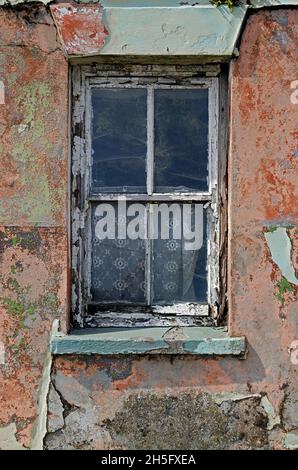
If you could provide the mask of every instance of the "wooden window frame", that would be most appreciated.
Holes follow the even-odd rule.
[[[77,327],[170,326],[192,326],[217,324],[225,309],[225,279],[226,263],[221,264],[221,258],[226,249],[226,147],[224,123],[220,114],[224,109],[224,94],[219,92],[224,89],[219,66],[213,65],[205,68],[201,65],[169,66],[149,65],[128,65],[98,64],[92,66],[78,65],[72,66],[72,163],[71,202],[72,274],[72,300],[73,322]],[[90,203],[98,201],[119,201],[119,195],[110,193],[92,194],[90,190],[91,158],[91,87],[104,88],[125,88],[144,87],[148,89],[147,123],[148,123],[147,184],[148,194],[125,194],[126,201],[145,202],[203,202],[208,206],[208,300],[207,304],[193,303],[180,303],[176,305],[150,307],[150,312],[146,309],[136,306],[124,311],[115,304],[99,305],[89,301],[90,296],[91,244],[91,230]],[[154,116],[152,92],[153,88],[171,89],[176,88],[184,89],[206,88],[210,91],[208,96],[209,116],[209,187],[207,192],[189,192],[153,193],[153,139],[154,125],[152,117]],[[224,234],[221,233],[221,225],[224,229]]]

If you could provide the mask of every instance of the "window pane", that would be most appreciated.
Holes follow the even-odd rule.
[[[92,145],[93,153],[92,176],[92,192],[119,192],[146,191],[146,164],[147,142],[147,89],[97,89],[92,89],[93,122]]]
[[[92,232],[91,293],[93,301],[102,302],[109,301],[118,302],[145,303],[145,241],[140,239],[132,240],[128,238],[124,239],[118,239],[118,221],[123,223],[123,219],[118,210],[117,204],[93,204],[92,211]],[[109,235],[112,239],[103,239],[102,233],[109,229]],[[115,238],[113,239],[113,227],[116,227]],[[131,221],[131,217],[127,217],[127,223]]]
[[[155,191],[160,192],[175,190],[188,191],[208,191],[208,89],[202,89],[173,89],[171,90],[155,90]]]
[[[177,229],[181,219],[175,213],[170,219],[170,231],[168,239],[162,239],[154,240],[153,245],[153,260],[152,264],[153,290],[153,304],[170,304],[182,302],[207,302],[207,216],[206,211],[201,204],[183,204],[188,207],[188,215],[183,213],[182,204],[180,207],[183,222],[182,239],[175,238],[174,226]],[[186,229],[191,229],[193,236],[187,238],[186,233]]]

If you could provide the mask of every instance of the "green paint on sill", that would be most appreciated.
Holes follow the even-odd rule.
[[[52,337],[51,344],[51,352],[55,355],[73,354],[84,355],[96,354],[103,355],[127,355],[131,354],[135,355],[146,354],[187,354],[205,356],[224,356],[228,355],[235,356],[241,356],[246,352],[245,337],[230,337],[227,332],[227,328],[197,327],[171,328],[157,327],[155,328],[111,328],[74,330],[68,335],[56,334]]]

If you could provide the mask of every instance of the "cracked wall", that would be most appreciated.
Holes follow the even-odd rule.
[[[229,326],[231,335],[246,335],[249,355],[244,359],[218,357],[211,359],[176,355],[132,358],[68,356],[54,358],[50,377],[51,358],[47,354],[52,321],[59,319],[62,331],[66,331],[68,322],[68,232],[67,199],[68,177],[68,63],[48,6],[20,6],[0,9],[0,138],[1,162],[0,249],[1,272],[0,359],[1,404],[0,415],[0,448],[40,448],[45,432],[44,447],[48,449],[179,448],[179,446],[195,448],[298,448],[297,397],[297,362],[298,323],[297,292],[298,252],[297,107],[291,100],[291,83],[297,79],[295,47],[297,35],[298,11],[293,9],[263,10],[249,16],[239,45],[240,55],[231,65],[230,87],[229,216]],[[270,234],[285,232],[291,245],[286,260],[270,246]],[[45,423],[45,405],[48,404],[48,417]]]

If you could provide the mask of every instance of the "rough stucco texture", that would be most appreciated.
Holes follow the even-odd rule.
[[[16,10],[0,8],[0,79],[3,83],[0,110],[0,201],[0,299],[0,344],[1,348],[0,375],[0,436],[5,435],[7,441],[10,433],[10,448],[30,447],[32,429],[37,416],[37,403],[43,368],[53,320],[60,317],[65,331],[67,303],[67,131],[68,67],[58,41],[56,30],[50,15],[43,6],[31,7]],[[0,439],[0,448],[9,446]]]
[[[265,233],[280,225],[286,227],[292,244],[292,266],[297,270],[298,187],[297,166],[297,106],[291,102],[291,82],[297,79],[296,45],[298,16],[298,10],[261,11],[250,16],[242,37],[239,58],[232,63],[230,90],[230,127],[229,183],[230,209],[229,277],[230,329],[233,334],[247,336],[249,354],[245,360],[230,358],[204,359],[188,357],[145,357],[136,359],[69,357],[56,358],[52,375],[53,391],[48,423],[50,431],[44,441],[47,449],[150,448],[232,448],[281,448],[295,446],[297,403],[297,364],[293,355],[293,345],[298,335],[297,287],[283,278],[266,242]]]

